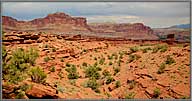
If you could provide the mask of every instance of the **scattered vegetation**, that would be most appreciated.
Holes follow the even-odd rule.
[[[129,82],[129,86],[131,87],[128,88],[133,89],[135,87],[136,83],[134,80],[133,80]]]
[[[74,79],[72,80],[70,80],[69,83],[74,86],[76,85],[76,80]]]
[[[65,69],[69,74],[68,75],[68,79],[78,79],[79,77],[79,73],[78,75],[77,69],[75,65],[70,65],[70,67],[68,67]]]
[[[157,45],[151,50],[153,50],[152,53],[157,53],[158,51],[163,52],[167,51],[168,47],[167,45]]]
[[[56,89],[57,93],[58,92],[64,93],[64,88],[62,86],[58,85]]]
[[[180,99],[190,99],[190,97],[188,96],[181,96]]]
[[[47,76],[41,68],[37,67],[33,67],[30,71],[31,78],[33,82],[40,83],[44,83]]]
[[[114,68],[114,75],[116,75],[119,71],[120,73],[120,68],[119,67],[115,67],[117,68]]]
[[[85,62],[83,62],[82,66],[87,67],[89,65]]]
[[[105,70],[101,73],[105,76],[103,77],[111,76],[110,72],[106,70]]]
[[[135,47],[130,47],[131,54],[132,53],[137,52],[139,50],[137,46],[133,46]]]
[[[110,60],[109,65],[113,65],[112,60],[111,62]]]
[[[99,62],[100,65],[103,65],[105,61],[105,58],[101,58]]]
[[[111,82],[115,81],[113,77],[109,76],[108,75],[106,82],[106,84],[110,84]]]
[[[175,61],[169,54],[166,59],[165,63],[170,65],[174,63],[175,63]]]
[[[62,59],[59,61],[64,62],[64,58],[60,58]]]
[[[50,70],[51,72],[55,72],[55,66],[51,66]]]
[[[121,85],[120,81],[116,81],[115,84],[116,89],[117,88],[121,86]]]
[[[159,88],[155,88],[153,92],[153,97],[155,98],[159,97],[159,96],[161,93]]]
[[[60,71],[58,74],[58,75],[60,78],[61,79],[64,77],[62,72]]]
[[[35,61],[38,56],[38,51],[35,49],[31,48],[27,50],[22,49],[24,48],[19,48],[14,51],[13,50],[11,55],[8,55],[7,51],[5,46],[2,46],[2,68],[3,66],[2,73],[2,79],[6,81],[5,84],[10,85],[18,85],[16,86],[15,86],[13,91],[12,91],[7,95],[8,94],[3,94],[3,96],[10,98],[12,97],[12,94],[15,94],[16,97],[14,97],[19,99],[24,97],[25,95],[25,91],[30,88],[31,85],[23,84],[22,81],[26,79],[26,78],[30,76],[29,72],[30,68],[34,66],[35,65]],[[5,87],[4,85],[3,87]]]
[[[150,50],[153,50],[149,47],[147,48],[142,49],[143,54],[144,53],[147,53],[149,49]]]
[[[44,59],[45,62],[48,62],[50,59],[47,55]]]
[[[84,48],[82,52],[85,53],[88,51],[85,49]]]
[[[135,60],[139,60],[137,59],[141,58],[141,56],[136,54],[132,55],[133,54],[129,55],[129,59],[128,62],[130,63],[134,61]]]
[[[29,71],[30,67],[32,67],[35,63],[35,61],[38,56],[38,52],[34,49],[30,48],[29,50],[25,50],[21,48],[19,48],[12,52],[12,55],[10,56],[7,55],[7,52],[4,46],[3,45],[2,50],[3,66],[3,70],[2,68],[3,75],[3,79],[10,83],[12,83],[16,84],[21,81],[25,79],[28,75],[27,72]]]
[[[86,84],[85,87],[86,87],[90,88],[96,92],[100,92],[98,90],[99,85],[96,80],[97,79],[89,79]]]
[[[45,48],[49,48],[49,44],[48,46],[46,43]]]
[[[97,60],[97,57],[94,57],[94,60]]]
[[[129,93],[125,95],[125,99],[134,99],[134,96],[137,95],[133,92]]]
[[[109,56],[111,55],[108,55],[108,59],[111,60],[113,59],[113,55]]]
[[[72,65],[70,63],[66,63],[66,67],[70,67]]]
[[[56,52],[56,48],[52,48],[52,52]]]
[[[98,79],[101,77],[98,71],[101,70],[96,66],[89,66],[89,67],[85,69],[85,77],[93,78]]]
[[[164,73],[165,65],[165,63],[161,63],[161,64],[157,72],[159,74]]]

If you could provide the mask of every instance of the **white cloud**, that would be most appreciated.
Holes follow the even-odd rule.
[[[75,16],[80,16],[87,17],[89,22],[100,21],[100,22],[104,21],[111,22],[111,21],[118,22],[142,22],[147,24],[152,27],[157,26],[165,26],[182,23],[189,22],[190,12],[190,6],[189,2],[4,2],[3,1],[2,6],[3,15],[11,16],[20,20],[30,20],[36,18],[43,17],[50,13],[60,12],[64,12],[70,15]]]
[[[144,22],[137,16],[127,16],[121,15],[119,16],[89,16],[87,17],[88,23],[93,23],[98,22],[102,23],[103,22],[107,22],[122,23],[129,23],[140,22]]]

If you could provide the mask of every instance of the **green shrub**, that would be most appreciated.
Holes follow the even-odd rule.
[[[25,54],[27,54],[27,58],[29,58],[25,61],[27,61],[32,65],[34,66],[35,62],[35,59],[36,61],[37,57],[39,57],[39,55],[37,49],[30,48],[29,50],[30,51]]]
[[[79,77],[78,73],[69,73],[68,75],[68,79],[78,79]]]
[[[87,82],[86,87],[88,87],[92,89],[93,90],[97,89],[99,85],[96,80],[97,79],[89,79]]]
[[[87,66],[89,65],[85,62],[83,62],[82,66],[88,67]]]
[[[117,68],[114,68],[114,75],[116,75],[119,71],[120,73],[120,68],[119,67],[115,67]]]
[[[96,93],[100,93],[100,90],[98,88],[94,90]]]
[[[135,87],[136,83],[137,82],[133,80],[129,82],[130,89],[133,89]]]
[[[137,52],[139,50],[138,47],[135,46],[130,48],[131,53]]]
[[[100,65],[103,65],[105,61],[105,58],[101,58],[99,62]]]
[[[24,91],[17,91],[16,93],[16,97],[14,98],[19,99],[24,99],[25,93]]]
[[[110,76],[111,76],[110,72],[106,70],[105,70],[101,73],[105,76],[103,77]]]
[[[170,65],[176,62],[175,61],[170,55],[168,55],[166,60],[165,63]]]
[[[97,57],[94,57],[94,60],[97,60]]]
[[[77,70],[77,69],[75,65],[72,65],[71,67],[71,63],[69,67],[68,65],[67,68],[65,70],[70,73],[78,71]]]
[[[160,52],[164,52],[167,51],[168,47],[167,45],[162,45],[160,51]]]
[[[156,45],[153,49],[152,53],[155,53],[159,51],[160,49],[160,52],[164,52],[167,51],[168,47],[167,45]]]
[[[51,72],[55,72],[55,66],[51,66],[50,70]]]
[[[111,60],[109,63],[109,65],[112,65],[113,64]]]
[[[59,61],[64,62],[64,58],[60,58],[62,59]]]
[[[108,76],[106,82],[106,84],[109,84],[114,81],[114,78],[110,76]]]
[[[5,80],[5,83],[12,86],[12,84],[16,84],[17,86],[14,87],[14,92],[4,96],[7,96],[9,98],[13,97],[12,95],[14,94],[16,95],[15,98],[17,98],[19,99],[24,97],[25,96],[25,92],[29,87],[27,86],[30,86],[25,84],[23,85],[22,81],[29,77],[28,72],[31,66],[32,67],[35,63],[35,61],[38,56],[38,52],[34,49],[31,48],[27,50],[25,50],[21,48],[19,48],[14,51],[12,51],[12,54],[8,56],[6,49],[7,48],[3,46],[2,49],[2,68],[3,66],[2,73],[2,79]]]
[[[142,49],[143,54],[144,53],[147,53],[149,49],[150,50],[153,50],[149,47],[147,48]]]
[[[113,55],[109,56],[111,55],[108,55],[108,59],[111,60],[113,59]]]
[[[61,80],[63,77],[63,75],[61,71],[58,73],[58,75],[60,78]]]
[[[23,80],[28,76],[27,72],[31,66],[33,66],[35,63],[35,61],[38,56],[38,52],[35,50],[31,48],[29,50],[25,50],[21,48],[19,48],[12,52],[12,55],[8,56],[7,57],[7,53],[5,47],[1,47],[3,48],[3,54],[2,52],[3,58],[2,56],[3,60],[3,79],[10,83],[17,83]]]
[[[188,96],[181,96],[180,99],[190,99],[190,97]]]
[[[116,81],[115,84],[116,89],[117,88],[121,86],[121,85],[120,81]]]
[[[44,83],[47,76],[41,68],[37,67],[33,67],[30,71],[31,78],[33,82],[40,83]]]
[[[129,63],[135,61],[133,60],[137,60],[142,57],[136,54],[133,55],[129,55],[129,60],[128,61]]]
[[[56,91],[59,92],[64,93],[64,88],[62,86],[58,85],[57,86]]]
[[[85,69],[85,77],[88,77],[98,79],[100,78],[100,75],[98,71],[98,68],[94,66],[89,66],[89,67]]]
[[[122,59],[124,54],[125,53],[120,51],[119,54],[119,59]]]
[[[94,64],[95,68],[98,64],[96,61]]]
[[[50,59],[47,55],[44,59],[45,62],[48,62]]]
[[[126,94],[125,99],[134,99],[134,96],[137,95],[133,92]]]
[[[96,52],[98,52],[98,50],[96,49],[93,50]]]
[[[56,48],[52,48],[52,52],[56,52]]]
[[[165,63],[161,63],[161,64],[157,72],[159,74],[164,73],[165,65]]]
[[[45,48],[49,48],[49,47],[46,43]]]
[[[69,73],[68,75],[68,79],[78,79],[79,78],[79,74],[77,73],[77,69],[75,65],[71,65],[71,67],[67,67],[65,70]]]
[[[85,49],[83,49],[83,52],[86,53],[88,51]]]
[[[153,97],[155,98],[159,97],[159,96],[161,93],[159,88],[155,88],[153,92]]]
[[[74,86],[76,86],[76,80],[74,78],[73,80],[69,80],[69,83]]]
[[[70,63],[66,63],[66,67],[70,67],[72,65]]]
[[[158,47],[154,47],[152,50],[152,53],[157,53],[159,51]]]

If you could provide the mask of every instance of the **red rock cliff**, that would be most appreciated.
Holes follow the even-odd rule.
[[[2,19],[3,29],[6,30],[12,29],[17,30],[38,30],[42,29],[47,30],[45,29],[68,31],[74,31],[76,29],[86,31],[84,30],[88,30],[87,27],[88,27],[87,24],[86,18],[80,17],[72,17],[64,13],[53,13],[55,14],[50,14],[43,18],[40,18],[29,21],[18,21],[15,19],[7,16],[3,16]]]

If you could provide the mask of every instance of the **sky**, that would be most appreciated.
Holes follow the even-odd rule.
[[[49,14],[59,12],[63,12],[69,15],[74,16],[86,17],[89,24],[90,23],[96,23],[94,22],[100,23],[104,22],[125,23],[144,23],[144,24],[153,28],[157,28],[168,27],[173,25],[190,23],[190,6],[189,2],[3,2],[2,5],[2,15],[6,16],[10,16],[17,19],[18,20],[31,20],[37,18],[42,18],[48,15]]]

